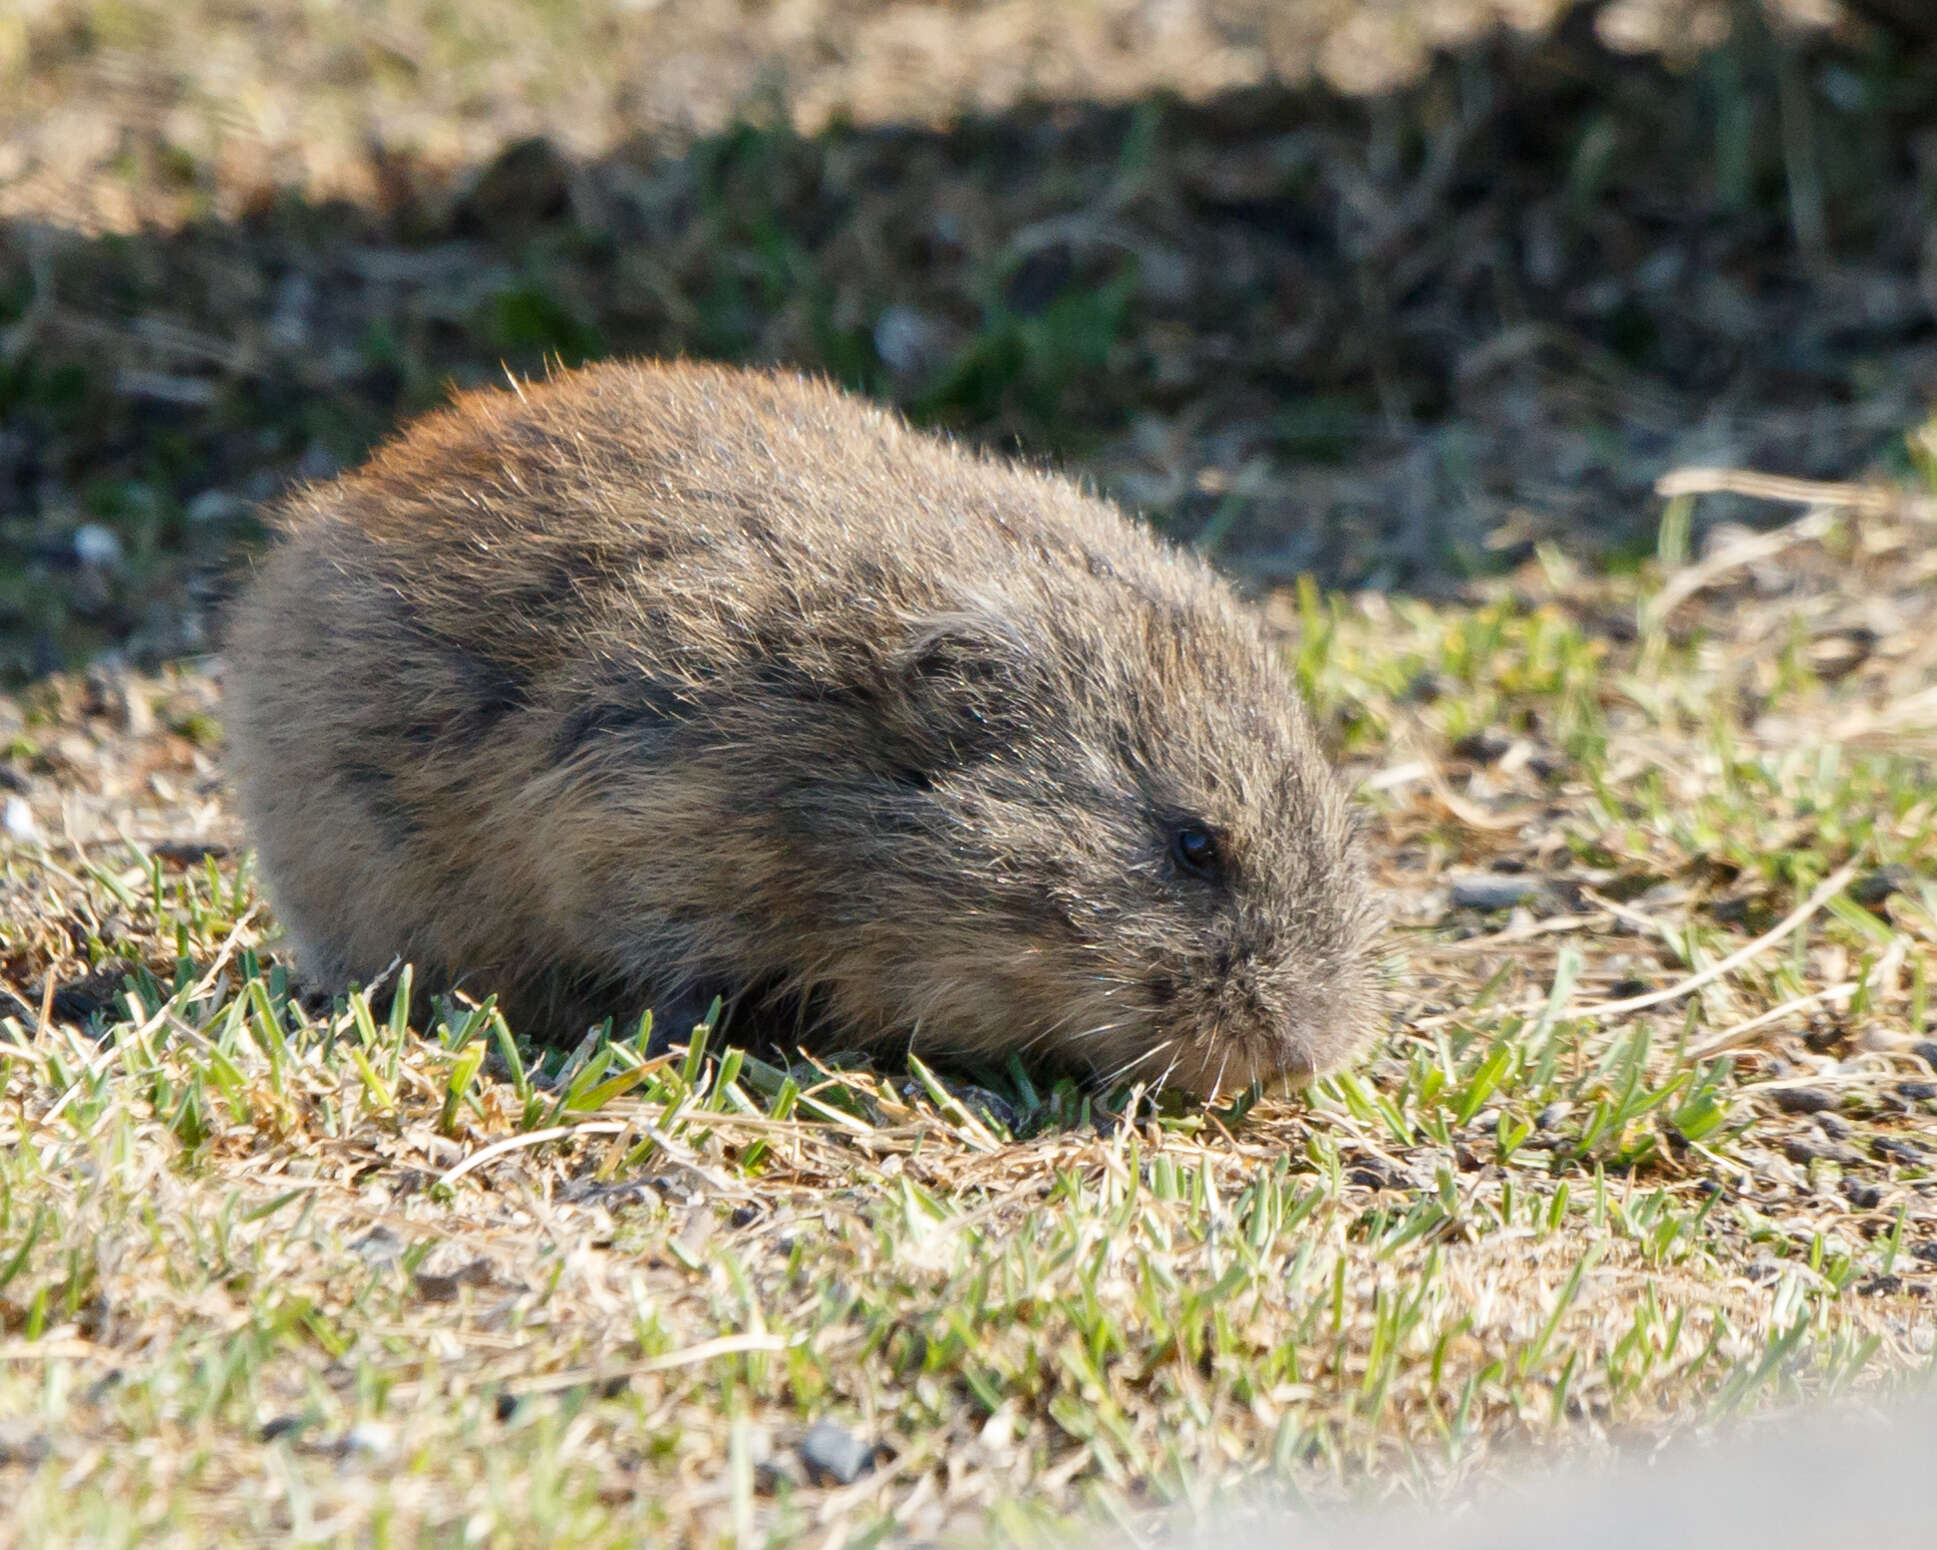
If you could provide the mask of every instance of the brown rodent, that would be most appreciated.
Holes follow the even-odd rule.
[[[599,365],[508,391],[474,393],[412,425],[357,471],[284,502],[281,535],[234,610],[224,667],[234,768],[266,888],[305,971],[328,990],[376,977],[401,954],[424,983],[497,993],[515,1029],[556,1040],[650,1005],[681,1034],[716,991],[838,1044],[956,1056],[1039,1055],[1098,1074],[1212,1090],[1326,1069],[1352,1053],[1372,1019],[1377,918],[1347,803],[1286,674],[1255,623],[1212,572],[1061,479],[964,451],[815,381],[698,364]]]

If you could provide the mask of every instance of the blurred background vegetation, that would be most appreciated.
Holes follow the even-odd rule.
[[[1689,460],[1837,478],[1888,465],[1937,384],[1937,28],[1927,0],[951,0],[8,0],[0,13],[0,676],[19,681],[109,650],[143,661],[208,650],[215,605],[269,495],[345,466],[397,422],[462,386],[617,352],[795,364],[901,403],[915,418],[1080,472],[1261,588],[1310,572],[1331,583],[1436,591],[1548,541],[1614,564],[1654,528],[1653,478]]]

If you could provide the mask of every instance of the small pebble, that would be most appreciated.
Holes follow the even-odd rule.
[[[1369,1161],[1354,1165],[1345,1171],[1345,1179],[1348,1184],[1369,1189],[1381,1189],[1397,1186],[1397,1178],[1393,1171],[1377,1161]]]
[[[1788,1139],[1783,1145],[1783,1154],[1788,1161],[1800,1167],[1806,1167],[1813,1161],[1829,1161],[1844,1166],[1861,1166],[1867,1159],[1853,1147],[1832,1142],[1816,1142],[1801,1136]]]
[[[979,1086],[963,1086],[955,1089],[955,1095],[971,1113],[986,1124],[991,1124],[1013,1135],[1021,1126],[1020,1116],[1013,1104],[1000,1094]]]
[[[876,351],[891,371],[901,378],[917,378],[925,375],[945,360],[949,352],[949,330],[939,320],[913,307],[897,303],[885,308],[877,319],[873,332]]]
[[[459,1296],[459,1282],[457,1277],[452,1275],[437,1275],[420,1272],[414,1277],[414,1285],[417,1296],[428,1302],[452,1302]]]
[[[1492,763],[1503,757],[1513,745],[1512,740],[1496,729],[1489,728],[1468,735],[1452,744],[1450,752],[1457,757],[1480,763]]]
[[[372,1267],[394,1264],[402,1257],[405,1245],[400,1236],[387,1227],[379,1225],[349,1245],[351,1251]]]
[[[1910,1046],[1911,1052],[1924,1061],[1933,1071],[1937,1071],[1937,1040],[1926,1039],[1917,1041]]]
[[[185,868],[197,866],[212,858],[218,861],[226,859],[229,854],[229,847],[223,844],[197,841],[167,841],[153,845],[150,851],[151,857],[166,864]]]
[[[1880,1136],[1871,1141],[1871,1149],[1876,1156],[1912,1166],[1924,1164],[1927,1155],[1923,1147],[1905,1138]]]
[[[0,809],[0,825],[10,837],[22,841],[33,841],[39,838],[37,825],[31,807],[20,795],[9,795]]]
[[[489,1286],[493,1281],[490,1262],[479,1256],[450,1270],[419,1270],[414,1277],[414,1285],[417,1295],[426,1301],[445,1302],[455,1300],[463,1286]]]
[[[1539,892],[1542,886],[1541,880],[1535,877],[1489,874],[1478,874],[1452,880],[1449,889],[1449,899],[1455,907],[1492,911],[1511,908]]]
[[[1862,1210],[1875,1210],[1883,1203],[1885,1190],[1875,1183],[1846,1177],[1841,1184],[1842,1192],[1852,1205]]]
[[[387,1456],[396,1449],[396,1431],[389,1424],[373,1421],[362,1421],[351,1427],[342,1439],[341,1451],[347,1454],[358,1454],[375,1457]]]
[[[798,1445],[798,1452],[810,1475],[819,1483],[849,1484],[873,1468],[874,1447],[836,1423],[823,1420],[813,1424]]]
[[[1893,894],[1905,891],[1914,880],[1909,868],[1899,864],[1891,864],[1871,872],[1858,879],[1849,889],[1849,895],[1856,902],[1868,908],[1874,908],[1882,904]]]
[[[203,524],[231,520],[247,514],[251,504],[242,497],[220,489],[207,489],[194,496],[185,506],[185,515],[191,523]]]
[[[1834,1093],[1819,1089],[1801,1088],[1778,1088],[1772,1092],[1771,1097],[1777,1108],[1787,1114],[1813,1114],[1835,1109],[1838,1100]]]
[[[1404,691],[1404,698],[1412,703],[1429,704],[1439,700],[1447,691],[1447,682],[1439,675],[1428,670],[1422,670],[1409,682]]]
[[[1860,1030],[1855,1041],[1856,1047],[1866,1052],[1892,1053],[1901,1049],[1906,1041],[1905,1035],[1881,1023],[1870,1023]]]
[[[121,541],[114,531],[101,524],[83,524],[73,534],[72,543],[75,556],[84,565],[108,571],[118,567],[122,560],[123,550]]]

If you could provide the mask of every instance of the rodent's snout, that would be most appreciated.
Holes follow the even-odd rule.
[[[1376,967],[1377,916],[1371,909],[1350,912],[1314,933],[1267,934],[1264,939],[1240,945],[1228,942],[1208,953],[1196,976],[1180,975],[1162,1000],[1155,1039],[1170,1041],[1166,1080],[1201,1094],[1231,1093],[1252,1086],[1299,1087],[1350,1060],[1370,1034],[1379,998]]]
[[[1307,993],[1272,994],[1253,965],[1233,966],[1221,985],[1215,986],[1198,1024],[1184,1039],[1169,1080],[1192,1091],[1209,1096],[1239,1092],[1253,1085],[1299,1087],[1340,1061],[1352,1041],[1334,1033],[1337,1011],[1325,1005],[1325,998]]]

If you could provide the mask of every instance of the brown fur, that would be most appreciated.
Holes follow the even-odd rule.
[[[606,364],[514,392],[478,393],[416,423],[354,473],[286,501],[273,550],[234,612],[226,666],[234,767],[268,891],[308,972],[331,989],[376,976],[400,954],[432,983],[498,992],[520,1031],[575,1038],[595,1014],[693,1011],[717,990],[808,1014],[844,1042],[972,1056],[1038,1050],[1099,1073],[1170,1079],[1201,1090],[1332,1067],[1358,1044],[1371,1017],[1375,918],[1347,806],[1291,687],[1253,622],[1211,572],[1060,479],[970,454],[812,381],[696,365]],[[1177,859],[1177,826],[1191,822],[1217,835],[1222,875],[1195,876]]]

